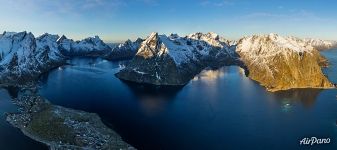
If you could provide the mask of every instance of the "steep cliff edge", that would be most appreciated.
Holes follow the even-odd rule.
[[[183,85],[190,81],[195,75],[207,67],[214,68],[220,67],[226,64],[232,64],[234,60],[233,59],[234,51],[230,47],[227,40],[220,38],[216,33],[209,33],[205,34],[199,33],[192,34],[185,37],[181,37],[175,34],[171,34],[170,36],[162,35],[158,35],[158,33],[152,33],[141,45],[136,55],[126,67],[115,75],[121,79],[141,83],[145,83],[157,85]]]
[[[64,59],[58,50],[56,42],[59,36],[55,35],[45,34],[40,37],[36,39],[32,33],[23,32],[17,33],[8,32],[4,32],[0,37],[0,51],[1,55],[0,64],[0,83],[4,84],[21,83],[28,81],[36,77],[42,73],[47,71],[52,68],[64,63]]]
[[[31,32],[5,32],[0,35],[0,84],[24,84],[29,81],[32,81],[42,74],[54,68],[65,64],[66,59],[75,56],[103,56],[112,49],[102,41],[99,37],[87,38],[81,41],[74,41],[63,36],[54,35],[46,33],[36,38]]]
[[[271,34],[267,35],[259,36],[256,35],[243,38],[238,41],[236,51],[240,56],[241,59],[247,67],[249,73],[249,77],[267,88],[268,91],[272,91],[285,90],[293,88],[333,88],[334,86],[325,76],[322,72],[321,67],[324,64],[325,60],[317,50],[302,40],[292,37],[282,37],[276,34]]]

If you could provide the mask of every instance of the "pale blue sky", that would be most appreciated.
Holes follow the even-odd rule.
[[[145,37],[152,32],[158,32],[162,34],[177,33],[183,35],[195,32],[206,32],[213,31],[229,39],[237,39],[245,35],[270,33],[271,32],[278,33],[282,35],[292,35],[300,37],[311,37],[325,39],[337,40],[337,2],[333,0],[239,0],[141,0],[0,0],[0,32],[5,31],[30,31],[37,35],[43,34],[45,32],[56,34],[64,34],[71,38],[78,39],[90,36],[98,35],[104,40],[108,42],[118,42],[139,37]]]

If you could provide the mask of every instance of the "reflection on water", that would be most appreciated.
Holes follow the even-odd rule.
[[[218,79],[224,76],[225,75],[224,70],[226,68],[221,68],[217,70],[204,70],[199,74],[195,76],[192,80],[193,81],[201,81],[210,83],[210,84],[215,82]]]
[[[313,106],[314,106],[316,100],[318,95],[324,90],[321,89],[290,89],[292,90],[280,91],[274,93],[275,97],[275,99],[281,102],[286,107],[291,107],[291,103],[298,102],[300,102],[304,107],[309,108]]]
[[[299,149],[298,140],[307,136],[322,136],[337,139],[337,129],[335,124],[337,116],[337,102],[335,98],[337,90],[298,89],[296,90],[282,91],[274,93],[268,92],[258,84],[245,76],[240,68],[235,66],[225,67],[215,70],[204,70],[186,85],[181,87],[173,87],[153,86],[124,82],[113,76],[126,63],[114,62],[108,62],[97,59],[92,60],[80,59],[72,62],[73,66],[66,66],[61,70],[54,70],[42,80],[39,92],[53,103],[64,106],[97,113],[102,117],[106,124],[114,129],[129,143],[139,149],[173,149],[177,150],[184,149]],[[331,143],[327,148],[337,147],[337,143]],[[97,70],[103,73],[93,73]],[[237,144],[238,140],[242,143]]]
[[[161,86],[145,84],[138,84],[133,82],[123,81],[122,81],[133,93],[137,98],[146,112],[150,114],[163,111],[168,103],[174,99],[177,94],[183,87],[184,86]]]

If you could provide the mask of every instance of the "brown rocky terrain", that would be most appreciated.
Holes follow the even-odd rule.
[[[334,86],[322,72],[321,67],[327,64],[325,59],[315,48],[296,38],[290,37],[285,38],[275,34],[269,34],[269,35],[245,37],[238,41],[237,48],[236,50],[249,71],[248,77],[260,83],[261,85],[266,87],[268,91],[272,91],[285,90],[295,88],[333,88]]]

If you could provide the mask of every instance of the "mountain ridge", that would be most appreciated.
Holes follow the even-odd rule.
[[[141,83],[145,83],[157,85],[185,85],[193,77],[202,70],[208,67],[214,68],[226,65],[237,65],[245,69],[246,75],[266,87],[267,91],[272,91],[285,90],[295,88],[331,88],[336,87],[325,76],[320,68],[327,65],[327,60],[319,54],[318,50],[306,42],[302,39],[290,36],[286,37],[279,36],[278,34],[273,33],[266,35],[259,35],[247,36],[237,41],[230,41],[223,38],[216,34],[211,32],[206,34],[196,33],[181,37],[176,34],[167,35],[159,35],[155,31],[143,42],[136,55],[129,65],[115,75],[121,79]],[[219,54],[210,55],[210,53],[219,48],[224,51],[220,58],[216,56]],[[258,39],[257,41],[242,43],[245,41],[249,41],[251,38]],[[199,44],[202,40],[206,45]],[[192,42],[188,40],[195,40],[199,42]],[[285,72],[283,74],[278,72]]]
[[[260,36],[255,35],[243,38],[238,41],[237,49],[236,50],[247,67],[249,71],[249,77],[267,88],[267,90],[272,91],[285,90],[295,88],[333,88],[334,86],[325,76],[321,70],[322,64],[326,63],[326,59],[322,56],[319,53],[315,48],[308,44],[303,40],[293,37],[283,37],[276,34],[271,34]]]
[[[198,32],[184,36],[180,36],[176,34],[165,35],[165,34],[160,35],[156,32],[151,33],[146,39],[138,39],[134,41],[128,40],[114,47],[111,47],[103,42],[98,36],[86,38],[82,40],[76,41],[69,39],[65,36],[54,35],[46,33],[36,38],[32,33],[24,31],[25,32],[5,32],[0,35],[0,83],[23,82],[35,78],[51,69],[65,64],[65,60],[70,58],[79,56],[100,57],[110,60],[123,60],[132,59],[126,67],[116,74],[118,78],[139,83],[145,83],[157,85],[184,85],[190,81],[193,77],[204,69],[209,68],[215,69],[227,65],[237,65],[244,69],[249,77],[257,81],[271,91],[282,90],[293,88],[303,88],[307,87],[326,88],[333,87],[333,83],[329,82],[322,72],[320,67],[328,65],[326,59],[320,55],[315,46],[306,40],[290,36],[284,37],[274,33],[266,35],[258,35],[246,36],[237,41],[231,41],[224,38],[213,32],[205,33]],[[304,73],[307,69],[309,75],[315,75],[316,79],[311,78]],[[271,81],[275,74],[280,80]],[[281,75],[277,72],[284,72],[291,73],[286,75]],[[289,82],[289,84],[280,82],[283,80]],[[302,77],[309,78],[305,81]],[[293,63],[297,65],[291,65]]]

